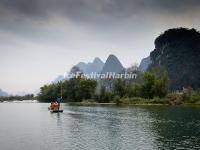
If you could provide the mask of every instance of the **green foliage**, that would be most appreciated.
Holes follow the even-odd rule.
[[[119,96],[122,97],[126,94],[126,84],[125,80],[118,79],[114,84],[114,94]]]
[[[139,97],[147,99],[154,99],[152,98],[157,97],[161,98],[164,97],[167,93],[168,81],[167,74],[165,73],[154,70],[151,70],[140,75],[141,77],[139,81],[140,82],[134,81],[128,81],[123,79],[113,80],[113,89],[111,89],[111,90],[104,86],[101,86],[100,90],[97,93],[97,82],[93,80],[87,79],[75,78],[62,82],[46,85],[42,87],[41,88],[39,96],[38,94],[38,99],[43,102],[49,102],[56,99],[56,98],[61,97],[61,90],[62,92],[62,97],[64,100],[64,102],[80,102],[84,100],[94,99],[96,102],[101,103],[106,103],[113,102],[113,101],[118,104],[121,103],[121,99],[124,99],[125,97],[130,98],[135,97]]]
[[[120,104],[135,105],[156,105],[154,104],[159,105],[166,105],[170,104],[168,100],[169,99],[164,98],[160,98],[156,97],[152,99],[148,99],[139,97],[128,97],[120,99]]]
[[[106,90],[106,89],[103,85],[100,90],[100,93],[95,95],[94,98],[96,101],[96,102],[101,103],[108,103],[112,101],[113,101],[115,95],[114,94],[114,93],[107,91]]]
[[[81,104],[85,104],[83,105],[88,104],[95,104],[97,102],[93,99],[83,99],[81,102]]]
[[[149,72],[145,72],[143,76],[144,80],[144,82],[141,86],[141,96],[145,98],[153,98],[155,93],[154,89],[155,81],[155,76]]]
[[[145,98],[148,98],[152,99],[154,97],[161,97],[159,98],[165,97],[168,91],[168,82],[169,82],[167,73],[165,72],[161,73],[156,71],[153,71],[149,72],[145,72],[143,75],[143,83],[141,85],[140,91],[141,95],[138,95]]]
[[[68,81],[67,80],[64,82],[63,91],[63,98],[67,100],[65,101],[72,101],[76,102],[81,101],[81,98],[79,93],[80,83],[81,79],[79,78],[73,78]]]
[[[79,97],[82,99],[88,99],[92,98],[93,93],[94,95],[95,89],[97,85],[96,81],[92,80],[81,80],[79,84],[78,93]]]
[[[183,100],[183,98],[181,94],[174,93],[170,93],[167,95],[167,99],[168,99],[170,104],[173,105],[178,105],[182,104]]]
[[[137,83],[129,83],[131,84],[127,85],[127,96],[130,97],[139,97],[141,94],[141,84]]]
[[[153,69],[140,75],[141,76],[139,81],[128,81],[123,79],[119,79],[112,82],[114,82],[113,90],[111,91],[106,90],[106,89],[103,85],[101,88],[99,94],[96,94],[95,96],[95,100],[100,103],[107,103],[111,101],[114,101],[115,103],[119,103],[122,101],[117,98],[124,99],[124,97],[130,98],[135,97],[139,97],[147,99],[154,99],[152,98],[157,97],[161,98],[165,97],[168,91],[168,81],[169,83],[167,71],[165,69],[159,70],[161,69]]]
[[[155,80],[154,84],[154,88],[155,96],[157,96],[161,98],[162,97],[166,96],[167,92],[166,83],[167,85],[166,80],[157,80],[159,79]]]
[[[108,103],[112,101],[114,98],[114,94],[111,92],[106,92],[105,95],[106,96],[102,99],[104,99],[104,103]]]
[[[84,99],[90,99],[93,97],[95,89],[97,84],[96,81],[87,79],[74,78],[69,80],[66,80],[66,81],[48,85],[41,87],[40,92],[38,96],[38,99],[43,102],[49,102],[59,97],[61,97],[61,87],[62,89],[62,98],[66,101],[79,102],[83,100]]]
[[[0,97],[0,101],[9,101],[20,100],[18,101],[25,100],[34,100],[35,98],[33,94],[27,94],[23,96],[16,96],[18,95],[14,96],[2,97]]]
[[[200,104],[200,92],[199,91],[195,91],[197,92],[193,92],[190,96],[187,96],[187,98],[185,98],[184,102],[187,103],[196,104]]]
[[[121,104],[121,101],[119,96],[117,94],[114,98],[114,102],[117,104]]]
[[[60,97],[60,83],[55,84],[45,85],[44,86],[40,88],[40,92],[38,96],[38,100],[42,101],[43,102],[49,102],[56,99],[58,97]]]

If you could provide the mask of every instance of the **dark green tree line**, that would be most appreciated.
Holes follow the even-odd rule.
[[[94,80],[86,79],[74,78],[73,78],[69,80],[65,80],[64,82],[55,83],[47,85],[44,85],[44,86],[40,88],[40,92],[38,95],[38,99],[43,102],[49,102],[58,98],[59,97],[61,97],[61,91],[62,93],[62,97],[65,103],[70,101],[73,102],[79,102],[83,100],[84,99],[89,99],[93,97],[96,88],[97,82]]]

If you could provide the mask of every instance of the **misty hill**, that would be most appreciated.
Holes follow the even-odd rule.
[[[9,94],[1,89],[0,90],[0,97],[5,97],[9,96]]]
[[[72,67],[70,71],[68,72],[71,73],[82,72],[86,74],[95,73],[102,73],[111,72],[120,73],[124,71],[124,68],[121,63],[116,56],[115,56],[111,54],[107,59],[105,64],[102,62],[100,58],[96,57],[93,61],[93,62],[86,63],[84,62],[80,62]],[[60,81],[67,80],[69,79],[63,76],[64,75],[60,75],[52,82],[55,83],[56,83]]]
[[[98,73],[101,72],[102,69],[104,64],[101,60],[100,58],[96,57],[93,61],[93,62],[86,63],[84,62],[80,62],[72,67],[69,72],[70,73],[82,72],[86,74],[89,74],[93,72],[96,73],[94,72]],[[56,83],[60,81],[66,80],[70,79],[63,76],[64,75],[60,75],[51,83]]]
[[[63,75],[58,75],[57,78],[52,82],[55,83],[65,80],[63,79],[65,79]]]
[[[112,72],[119,73],[123,71],[124,69],[124,68],[121,63],[118,59],[117,57],[112,54],[107,58],[105,65],[104,63],[104,65],[102,70],[101,73]]]
[[[166,31],[158,37],[156,38],[155,43],[155,50],[152,51],[150,55],[152,62],[151,68],[152,67],[165,66],[167,69],[169,74],[170,82],[170,88],[173,90],[181,89],[184,87],[190,86],[195,89],[196,89],[200,88],[200,33],[194,29],[178,28],[174,29],[170,29]]]
[[[74,66],[78,67],[82,72],[84,72],[85,74],[86,69],[88,65],[88,64],[84,62],[80,62]],[[74,67],[73,65],[72,69]]]
[[[142,61],[140,63],[138,70],[144,72],[142,71],[146,71],[150,64],[151,63],[150,56],[147,57],[142,59]]]
[[[88,63],[80,62],[76,65],[75,66],[79,67],[80,70],[84,72],[82,73],[87,73],[88,74],[94,72],[99,73],[102,69],[104,64],[101,60],[100,58],[96,57],[93,61],[92,63]]]

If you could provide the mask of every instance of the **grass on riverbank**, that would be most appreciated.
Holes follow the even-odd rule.
[[[148,99],[137,97],[134,97],[130,98],[122,98],[116,101],[115,99],[114,103],[118,104],[131,105],[169,105],[169,101],[168,101],[164,98],[158,98]]]
[[[110,104],[127,105],[200,105],[200,95],[196,93],[189,96],[185,95],[176,94],[174,93],[170,93],[165,97],[163,98],[155,97],[152,99],[147,99],[139,97],[123,97],[121,98],[117,96],[115,96],[113,100],[105,104]],[[86,105],[95,104],[100,104],[94,100],[96,99],[86,99],[88,100],[83,100],[80,104]],[[102,104],[104,104],[103,102]]]
[[[84,100],[81,102],[80,103],[80,104],[85,105],[103,104],[110,104],[125,105],[169,105],[169,102],[165,99],[153,98],[155,99],[148,99],[133,97],[135,98],[122,98],[118,100],[114,100],[108,103],[97,103],[94,99]]]

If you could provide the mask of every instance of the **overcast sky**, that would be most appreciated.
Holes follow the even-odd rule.
[[[59,75],[70,69],[72,65],[82,61],[86,62],[91,61],[97,56],[105,61],[109,54],[115,54],[120,60],[125,67],[127,67],[136,62],[138,63],[154,49],[154,39],[165,30],[170,28],[179,27],[195,28],[199,31],[200,21],[200,0],[0,0],[0,88],[11,93],[17,93],[21,91],[29,92],[33,92],[45,83],[49,83]]]

